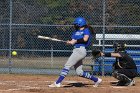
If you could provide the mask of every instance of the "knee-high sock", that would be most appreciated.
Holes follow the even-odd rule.
[[[63,68],[57,81],[56,80],[56,84],[61,83],[68,73],[69,71],[69,69]]]
[[[83,73],[82,77],[92,80],[95,82],[99,81],[98,80],[98,78],[94,77],[94,76],[87,72],[83,72]]]

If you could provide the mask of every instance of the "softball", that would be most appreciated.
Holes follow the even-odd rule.
[[[15,52],[14,50],[12,53],[13,56],[16,56],[17,54],[16,50]]]

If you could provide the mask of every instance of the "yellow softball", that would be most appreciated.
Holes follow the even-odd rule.
[[[16,51],[12,51],[12,55],[15,56],[17,55],[17,52]]]

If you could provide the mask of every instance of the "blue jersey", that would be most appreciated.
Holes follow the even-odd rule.
[[[88,28],[83,29],[85,30],[78,30],[74,32],[73,31],[72,38],[72,39],[76,39],[75,40],[79,39],[84,38],[84,35],[89,35],[89,39],[88,39],[87,43],[83,43],[79,44],[79,42],[77,45],[77,43],[73,45],[76,47],[84,46],[85,47],[89,46],[91,42],[91,34]]]

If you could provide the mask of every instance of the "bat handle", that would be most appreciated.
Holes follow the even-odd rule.
[[[68,41],[63,41],[62,39],[62,42],[66,43]]]

